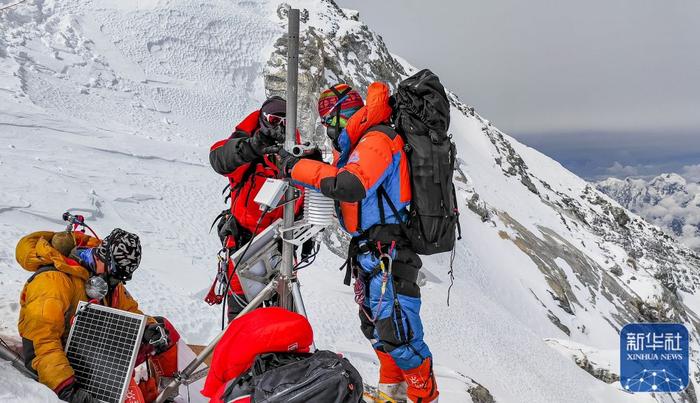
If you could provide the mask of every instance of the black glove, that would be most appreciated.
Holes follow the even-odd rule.
[[[223,246],[226,246],[226,237],[231,236],[235,239],[240,232],[238,226],[236,219],[234,218],[229,209],[222,211],[216,219],[212,226],[216,225],[217,229],[217,233]]]
[[[321,150],[317,148],[314,148],[314,149],[304,155],[303,158],[321,162],[323,162],[323,156]]]
[[[277,165],[284,177],[288,177],[291,175],[291,171],[294,166],[300,159],[288,152],[282,147],[278,152],[278,161]]]
[[[80,387],[74,382],[67,386],[61,389],[61,390],[58,394],[59,399],[71,403],[99,403],[99,401],[95,398],[88,392]]]
[[[142,344],[146,344],[151,346],[154,348],[155,354],[159,354],[167,350],[170,345],[170,335],[165,325],[161,323],[148,324],[143,332]]]
[[[253,136],[250,141],[250,145],[254,152],[261,156],[276,152],[280,148],[279,144],[284,142],[285,138],[285,128],[281,125],[270,127],[260,127]]]

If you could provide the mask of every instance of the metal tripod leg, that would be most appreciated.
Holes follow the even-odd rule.
[[[201,352],[187,367],[178,373],[164,389],[157,398],[156,403],[161,403],[178,396],[180,385],[191,383],[197,379],[191,379],[195,376],[199,379],[204,376],[209,369],[205,369],[197,371],[198,367],[212,354],[214,349],[221,339],[232,322],[229,322],[225,329],[217,335],[213,341],[206,347]],[[307,316],[299,284],[295,276],[284,280],[278,275],[235,317],[240,317],[250,312],[277,293],[278,287],[282,286],[290,290],[292,299],[296,312],[306,317]],[[283,285],[279,283],[287,282]]]
[[[298,281],[295,277],[293,280],[290,280],[291,284],[291,291],[295,309],[295,311],[303,316],[308,318],[302,297],[300,290],[300,286]]]
[[[295,276],[295,278],[291,285],[291,291],[292,297],[296,311],[296,312],[300,314],[308,319],[308,318],[303,300],[300,290],[300,285],[298,281]],[[316,346],[314,341],[312,339],[312,352],[316,350]]]

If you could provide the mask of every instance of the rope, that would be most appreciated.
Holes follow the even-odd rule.
[[[358,294],[358,290],[354,291],[356,292],[355,300],[360,306],[362,311],[370,322],[375,324],[380,314],[388,281],[391,280],[393,285],[392,269],[393,261],[392,255],[395,245],[395,241],[392,241],[392,244],[387,254],[380,255],[379,259],[380,263],[379,264],[381,268],[382,280],[379,299],[377,304],[376,313],[372,313],[373,317],[368,314],[364,308],[364,295],[360,296]],[[387,270],[383,260],[386,257],[388,261],[389,268]],[[381,253],[381,244],[378,240],[377,244],[379,250]],[[397,298],[396,290],[393,286],[394,298]],[[356,278],[356,286],[359,281],[363,281],[359,278]],[[372,279],[373,277],[368,280],[368,287]],[[361,287],[363,292],[365,291],[365,287]],[[371,305],[370,308],[370,313],[371,311]]]
[[[450,257],[450,264],[448,273],[450,280],[450,286],[448,287],[447,296],[447,305],[449,308],[450,304],[450,300],[451,290],[454,284],[454,278],[455,280],[454,271],[454,262],[456,254],[456,250],[453,246]]]
[[[6,10],[21,4],[27,1],[28,0],[21,0],[15,3],[11,4],[10,4],[0,7],[0,11]]]

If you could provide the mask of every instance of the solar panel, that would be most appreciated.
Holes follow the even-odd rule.
[[[79,385],[100,401],[110,403],[120,403],[124,401],[140,344],[146,322],[144,316],[104,306],[80,302],[76,311],[76,315],[68,337],[65,350],[68,360],[75,372],[75,377]]]

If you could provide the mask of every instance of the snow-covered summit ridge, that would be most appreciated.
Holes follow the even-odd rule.
[[[17,296],[28,275],[14,264],[14,244],[29,231],[61,228],[60,214],[67,209],[84,212],[100,233],[117,226],[140,233],[144,247],[143,267],[128,286],[145,311],[170,317],[190,342],[205,343],[218,331],[219,312],[201,302],[213,275],[218,241],[207,233],[211,219],[225,206],[219,195],[225,181],[212,172],[207,161],[208,144],[229,134],[234,124],[270,94],[284,92],[285,6],[303,9],[299,112],[304,138],[321,143],[325,138],[316,126],[315,98],[323,87],[344,80],[364,91],[370,82],[381,79],[393,86],[415,68],[389,51],[383,41],[353,13],[343,10],[331,1],[293,0],[286,5],[274,1],[99,0],[68,2],[31,0],[0,16],[0,135],[7,146],[0,146],[0,175],[4,191],[0,196],[0,273],[0,334],[16,338]],[[546,156],[513,140],[452,94],[452,132],[459,151],[459,171],[456,175],[463,233],[455,255],[455,278],[450,307],[446,307],[448,254],[424,258],[423,312],[427,340],[433,350],[444,402],[468,402],[480,383],[499,402],[568,402],[651,401],[652,396],[625,394],[619,385],[595,378],[565,351],[580,349],[597,364],[616,372],[615,354],[600,354],[617,348],[620,325],[635,320],[679,320],[689,325],[698,350],[698,257]],[[360,332],[350,289],[343,286],[337,268],[342,260],[326,250],[314,266],[299,274],[318,346],[345,352],[369,380],[376,378],[377,362]],[[342,255],[336,234],[327,234],[327,248]],[[695,395],[692,385],[686,397]]]

